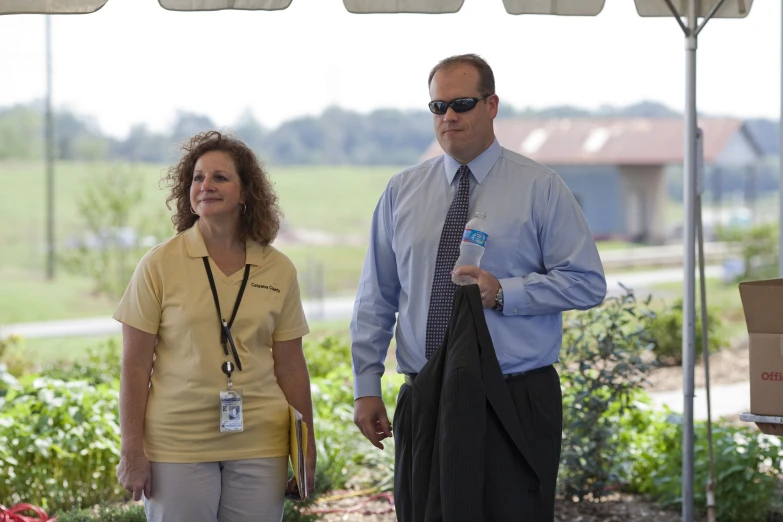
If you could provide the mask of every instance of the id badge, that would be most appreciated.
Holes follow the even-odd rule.
[[[220,432],[243,432],[243,417],[242,390],[234,389],[220,390]]]

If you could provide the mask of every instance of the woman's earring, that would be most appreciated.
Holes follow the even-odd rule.
[[[244,202],[242,205],[242,213],[243,215],[246,211],[246,205]]]
[[[192,206],[190,208],[191,213],[195,215],[197,215],[197,214],[194,210]]]

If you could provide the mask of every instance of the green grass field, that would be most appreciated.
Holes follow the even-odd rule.
[[[37,271],[5,267],[0,269],[0,324],[51,320],[110,315],[116,304],[113,299],[94,295],[91,291],[92,283],[88,278],[70,275],[64,275],[53,281],[48,281]]]
[[[61,319],[110,314],[116,300],[92,295],[91,280],[59,270],[55,282],[46,281],[42,276],[45,257],[44,239],[45,213],[44,169],[41,163],[0,162],[0,180],[11,195],[0,207],[0,303],[0,323]],[[373,210],[380,195],[398,167],[269,167],[269,172],[278,194],[288,228],[318,230],[341,236],[361,237],[367,235]],[[149,216],[165,212],[166,191],[158,187],[166,167],[153,165],[118,165],[107,163],[58,163],[56,167],[56,193],[55,208],[57,243],[60,249],[76,234],[85,228],[78,211],[78,201],[91,182],[114,169],[139,177],[144,199],[137,209],[138,215]],[[281,244],[280,248],[294,261],[301,274],[304,297],[317,294],[312,285],[320,284],[328,295],[355,290],[364,257],[366,246],[306,246]]]
[[[373,211],[379,196],[398,167],[271,167],[269,171],[286,217],[286,226],[293,229],[306,229],[359,239],[356,245],[307,245],[280,243],[279,248],[292,259],[299,271],[302,294],[305,299],[318,295],[320,287],[326,295],[350,295],[355,291],[364,258],[366,247],[362,238],[367,235]],[[45,199],[43,163],[0,162],[0,179],[9,195],[0,208],[0,324],[109,315],[115,307],[116,299],[94,295],[92,282],[86,277],[72,275],[60,269],[54,282],[43,279]],[[83,230],[84,225],[78,212],[78,201],[93,181],[116,169],[139,178],[144,200],[135,211],[144,216],[152,216],[165,211],[166,192],[158,187],[166,166],[159,165],[61,162],[56,165],[56,195],[55,210],[58,246],[62,248],[72,236]],[[634,247],[629,243],[614,241],[598,244],[602,251]]]
[[[340,235],[367,235],[374,206],[389,180],[399,168],[395,167],[269,167],[270,176],[276,188],[288,227],[321,230]],[[0,180],[9,195],[0,207],[0,266],[40,269],[44,259],[45,201],[44,166],[40,163],[0,162]],[[116,168],[140,178],[144,199],[137,212],[147,216],[166,211],[165,203],[166,191],[159,188],[159,181],[165,170],[164,166],[137,164],[129,166],[106,163],[58,163],[56,167],[55,214],[58,245],[66,244],[67,238],[83,229],[77,206],[80,196],[90,185],[90,181]]]

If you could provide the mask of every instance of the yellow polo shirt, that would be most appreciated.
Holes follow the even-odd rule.
[[[309,332],[302,306],[295,268],[289,259],[272,246],[262,246],[253,240],[246,243],[246,263],[251,265],[248,282],[231,331],[244,370],[232,374],[233,387],[243,391],[244,432],[221,433],[219,427],[220,390],[227,389],[227,378],[220,368],[225,359],[220,339],[220,327],[212,293],[202,258],[209,255],[197,224],[149,251],[141,260],[113,317],[120,322],[158,336],[144,423],[144,449],[149,461],[178,463],[220,461],[284,456],[288,454],[288,418],[287,401],[276,380],[271,349],[273,341],[284,341],[302,337]],[[244,274],[244,268],[227,276],[210,260],[223,318],[229,321]]]

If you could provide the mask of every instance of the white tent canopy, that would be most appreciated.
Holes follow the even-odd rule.
[[[698,157],[696,118],[696,58],[697,36],[710,18],[742,18],[747,16],[754,0],[634,0],[638,15],[645,17],[674,17],[684,32],[686,45],[686,108],[684,117],[685,139],[684,191],[683,196],[685,206],[684,249],[683,334],[683,386],[685,419],[683,433],[683,521],[693,521],[694,474],[693,413],[695,352],[694,348],[695,300],[695,257],[696,205],[699,188],[696,181]],[[382,13],[412,13],[437,14],[456,13],[462,6],[465,0],[342,0],[348,12],[361,14]],[[502,1],[507,12],[511,14],[542,14],[576,16],[597,16],[602,10],[606,0],[470,0],[485,3]],[[0,0],[0,15],[21,13],[66,14],[90,13],[99,9],[109,0]],[[157,0],[163,8],[176,11],[251,10],[279,10],[288,8],[294,0]],[[783,254],[780,267],[783,272]]]
[[[455,13],[461,9],[465,0],[342,0],[346,8],[351,13],[415,13],[438,14]],[[567,16],[596,16],[602,11],[606,0],[501,0],[508,14],[543,14]],[[96,11],[105,5],[108,0],[0,0],[0,14],[84,14]],[[231,9],[240,10],[282,10],[290,6],[293,0],[158,0],[162,8],[179,11],[206,11]],[[722,4],[713,17],[726,18],[745,17],[748,13],[754,0],[737,0],[722,2],[718,0],[703,0],[698,7],[697,16],[705,18],[716,4]],[[639,16],[672,16],[670,4],[680,13],[687,14],[688,0],[634,0]]]
[[[267,10],[269,11],[285,9],[290,6],[292,0],[159,0],[160,5],[166,9],[177,11],[206,11],[232,9],[243,10]]]
[[[456,13],[462,6],[465,0],[343,0],[347,10],[353,13],[422,13],[435,14]],[[602,10],[605,0],[502,0],[509,14],[545,14],[595,16]],[[0,14],[25,13],[56,14],[81,14],[93,12],[101,8],[109,0],[0,0]],[[245,10],[279,10],[288,8],[293,0],[159,0],[160,5],[167,9],[181,11],[206,11],[230,9]]]
[[[0,15],[5,14],[86,14],[96,11],[105,5],[107,0],[0,0]]]
[[[696,10],[696,15],[700,18],[705,18],[709,16],[716,18],[743,18],[747,16],[752,5],[752,0],[738,0],[722,2],[717,0],[703,0],[697,1]],[[637,11],[640,16],[647,17],[660,17],[672,15],[672,7],[679,13],[684,15],[688,13],[689,5],[689,0],[672,0],[668,2],[665,0],[635,0]]]

